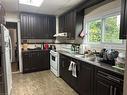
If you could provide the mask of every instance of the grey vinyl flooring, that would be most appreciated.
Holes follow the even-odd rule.
[[[75,91],[66,84],[61,78],[57,78],[52,72],[48,70],[48,71],[37,72],[26,74],[13,74],[13,86],[11,95],[78,95]]]

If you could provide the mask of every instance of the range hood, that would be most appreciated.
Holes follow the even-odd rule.
[[[67,37],[67,33],[57,33],[59,34],[55,34],[54,37]]]

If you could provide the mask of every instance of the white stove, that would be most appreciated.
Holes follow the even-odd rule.
[[[50,53],[50,69],[58,78],[59,76],[59,53],[55,51],[51,50]]]

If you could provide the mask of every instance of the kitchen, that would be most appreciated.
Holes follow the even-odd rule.
[[[1,6],[0,12],[1,34],[1,43],[2,51],[1,55],[2,59],[1,58],[0,91],[0,95],[127,95],[126,88],[126,76],[126,37],[126,0],[64,0],[66,1],[56,0],[50,1],[46,0],[42,0],[42,2],[35,0],[1,0],[0,6]],[[15,35],[11,36],[12,28],[16,32]],[[9,37],[9,33],[12,41],[6,39],[6,37]],[[11,51],[7,53],[7,49]],[[13,42],[11,48],[11,43],[9,42]],[[16,37],[18,39],[13,39]],[[14,61],[13,63],[12,58]],[[7,44],[8,42],[9,46]]]

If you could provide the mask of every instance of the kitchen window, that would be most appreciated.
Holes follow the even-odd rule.
[[[119,39],[120,25],[120,14],[116,13],[118,14],[113,14],[101,17],[97,19],[91,20],[88,21],[87,24],[88,40],[88,42],[93,43],[111,43],[118,44],[122,43],[122,40]]]
[[[88,36],[89,42],[100,42],[101,40],[101,30],[102,32],[101,28],[102,26],[101,22],[102,24],[101,19],[96,19],[98,20],[95,20],[88,22]]]

